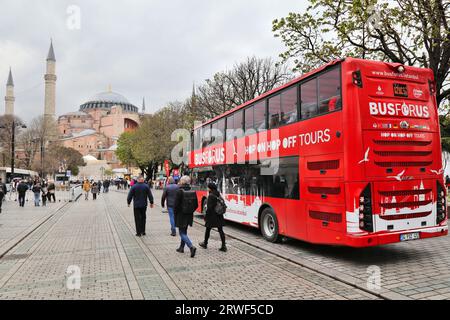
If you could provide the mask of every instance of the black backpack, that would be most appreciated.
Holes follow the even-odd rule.
[[[182,205],[181,203],[183,214],[189,215],[192,214],[197,210],[198,206],[198,201],[197,196],[195,191],[188,191],[182,190],[183,194]]]
[[[225,201],[222,196],[217,196],[213,195],[217,200],[216,206],[215,206],[214,210],[217,215],[223,215],[226,213],[227,205],[226,207]]]

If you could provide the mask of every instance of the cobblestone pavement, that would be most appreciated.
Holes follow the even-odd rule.
[[[246,247],[249,243],[252,247],[257,247],[267,252],[271,252],[304,266],[337,279],[391,299],[450,300],[450,237],[448,236],[360,249],[309,244],[298,240],[290,239],[281,244],[275,244],[265,241],[258,230],[229,222],[224,230],[228,235],[242,240],[238,247]],[[368,290],[367,281],[370,274],[368,267],[379,267],[381,278],[381,289]],[[201,223],[200,219],[196,220]]]
[[[233,238],[228,239],[229,252],[225,253],[218,251],[220,244],[217,234],[212,234],[211,246],[206,251],[199,248],[194,259],[190,258],[187,250],[185,254],[174,252],[179,243],[179,237],[171,237],[167,213],[163,213],[159,207],[150,210],[147,222],[147,236],[140,238],[135,237],[132,209],[126,206],[125,193],[111,191],[108,195],[102,194],[97,201],[81,199],[77,202],[64,204],[37,228],[0,259],[0,299],[376,299],[373,295],[299,265]],[[81,288],[72,290],[67,287],[67,281],[73,278],[67,272],[71,265],[78,267],[81,273]],[[195,245],[202,239],[204,228],[197,224],[188,232]],[[10,212],[10,220],[21,215],[17,209]],[[247,229],[247,233],[252,237],[252,231]],[[157,200],[160,193],[156,192]]]

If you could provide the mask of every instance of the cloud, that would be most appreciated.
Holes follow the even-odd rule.
[[[271,23],[273,19],[304,10],[305,5],[300,1],[260,0],[231,0],[227,1],[209,0],[193,0],[149,1],[145,0],[111,1],[94,0],[62,1],[43,0],[39,1],[11,0],[2,2],[2,18],[0,22],[0,78],[6,81],[8,68],[12,65],[16,94],[16,114],[27,121],[43,112],[44,100],[44,85],[45,61],[51,37],[53,39],[57,63],[57,114],[78,110],[80,104],[96,93],[104,91],[110,83],[113,89],[127,97],[131,102],[140,107],[142,96],[146,97],[147,111],[154,111],[171,101],[184,99],[191,93],[193,81],[198,84],[210,77],[216,72],[232,67],[234,63],[245,60],[246,56],[271,57],[276,58],[284,49],[280,40],[272,36]],[[68,17],[67,8],[72,5],[80,7],[80,29],[68,29],[67,24]],[[0,96],[4,96],[4,86],[0,83]]]

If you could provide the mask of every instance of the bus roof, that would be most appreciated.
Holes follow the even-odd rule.
[[[242,109],[258,101],[263,99],[268,96],[272,95],[274,93],[290,86],[301,81],[306,78],[323,70],[329,67],[340,63],[346,59],[340,58],[342,59],[336,59],[329,62],[316,69],[313,70],[298,77],[279,87],[273,89],[255,98],[229,110],[224,113],[209,120],[205,122],[200,125],[194,127],[194,130],[213,122],[230,114],[240,109]]]

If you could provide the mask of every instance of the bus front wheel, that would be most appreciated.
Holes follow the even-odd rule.
[[[279,241],[280,240],[279,229],[277,218],[274,211],[270,208],[265,208],[267,209],[264,209],[261,215],[260,226],[261,232],[264,238],[268,241],[274,243]]]

